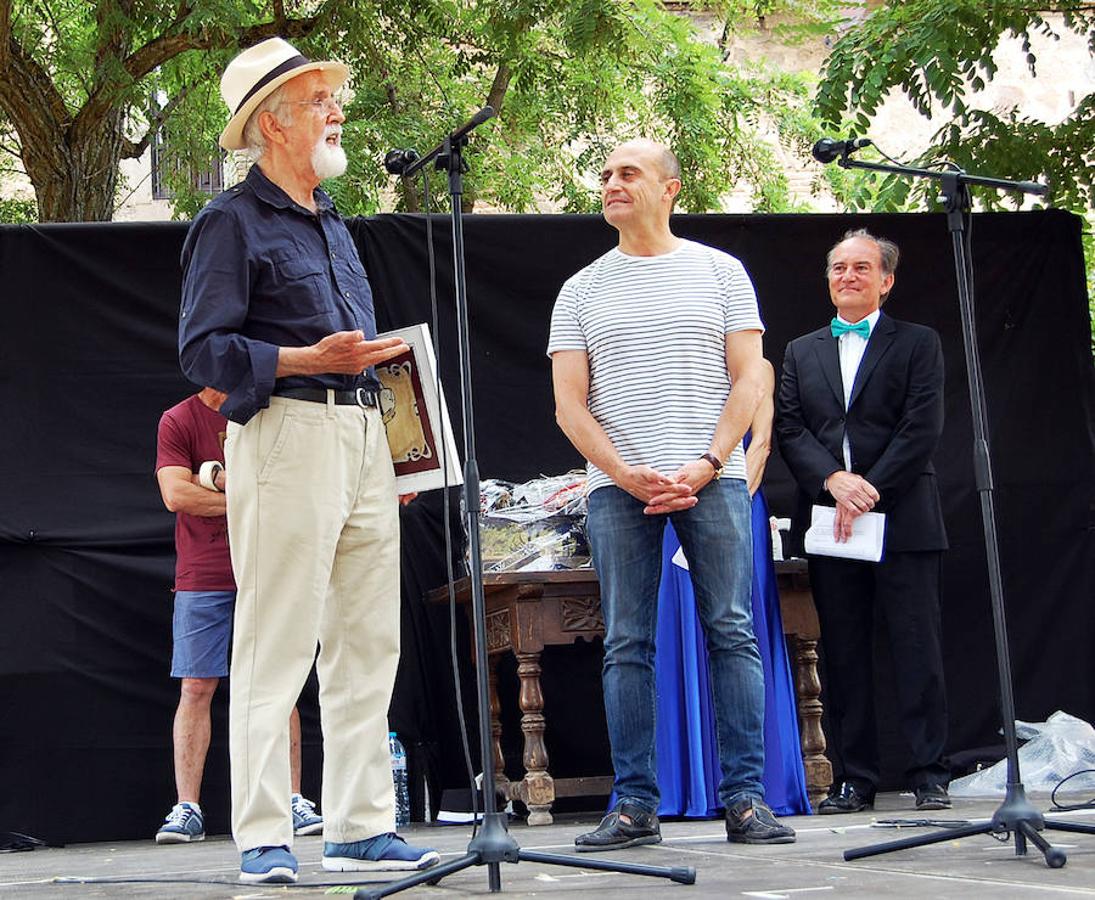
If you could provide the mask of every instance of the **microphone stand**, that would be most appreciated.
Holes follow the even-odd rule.
[[[856,168],[940,181],[952,240],[973,424],[975,485],[980,496],[988,570],[1001,705],[1007,757],[1007,783],[1005,799],[988,822],[947,829],[941,833],[906,838],[846,851],[845,861],[982,834],[1009,835],[1014,837],[1016,857],[1026,855],[1028,839],[1041,851],[1049,868],[1060,868],[1068,861],[1064,851],[1051,845],[1041,834],[1044,829],[1095,834],[1095,827],[1046,818],[1028,802],[1021,779],[1016,731],[1013,687],[993,498],[993,481],[987,425],[988,419],[975,323],[972,262],[967,245],[966,214],[971,211],[970,184],[1045,196],[1046,185],[972,176],[958,168],[946,172],[852,160],[848,155],[854,148],[846,143],[837,164],[844,168]]]
[[[461,380],[465,460],[463,475],[463,497],[469,546],[471,591],[473,614],[480,749],[483,772],[483,825],[468,844],[466,855],[385,885],[359,888],[355,893],[356,900],[375,900],[424,883],[437,884],[445,877],[473,866],[487,865],[490,893],[501,891],[500,864],[525,861],[584,869],[663,878],[686,885],[695,883],[694,867],[666,867],[610,862],[595,858],[577,859],[569,856],[522,850],[508,831],[505,813],[498,810],[490,718],[487,641],[479,523],[480,485],[475,449],[470,344],[468,321],[462,215],[463,174],[468,170],[463,155],[470,131],[495,115],[491,106],[484,107],[421,159],[412,151],[392,151],[385,162],[389,170],[408,178],[433,161],[436,169],[447,171],[450,195]]]

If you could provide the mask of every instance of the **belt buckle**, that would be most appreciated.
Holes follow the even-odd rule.
[[[357,405],[361,408],[368,408],[375,405],[375,400],[372,402],[368,402],[372,394],[362,387],[355,388],[355,400]]]

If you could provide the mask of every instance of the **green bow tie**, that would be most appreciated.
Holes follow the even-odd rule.
[[[831,332],[834,338],[838,338],[847,333],[859,334],[864,340],[869,339],[870,333],[870,325],[866,318],[853,325],[844,322],[835,317],[830,321]]]

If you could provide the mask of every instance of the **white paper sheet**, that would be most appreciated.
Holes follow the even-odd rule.
[[[877,562],[881,560],[884,545],[885,515],[880,513],[863,513],[853,521],[852,534],[848,541],[838,543],[832,535],[836,510],[832,507],[814,505],[811,512],[811,524],[805,535],[805,549],[807,553],[866,561]]]

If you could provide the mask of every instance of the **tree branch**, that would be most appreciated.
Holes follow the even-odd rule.
[[[268,37],[277,36],[299,38],[309,36],[320,23],[330,4],[328,0],[312,15],[306,18],[261,23],[242,29],[234,36],[221,31],[203,30],[197,33],[186,32],[183,26],[191,8],[188,1],[181,3],[176,18],[165,31],[139,48],[122,61],[122,67],[132,82],[138,82],[159,66],[188,50],[205,50],[237,44],[241,47],[248,46]],[[99,85],[91,94],[76,118],[81,128],[94,128],[113,105],[119,91],[129,86],[116,80]]]
[[[19,133],[21,141],[27,141],[28,132],[43,131],[60,131],[70,122],[70,116],[64,101],[47,72],[11,37],[9,31],[9,39],[5,45],[7,61],[3,69],[5,77],[0,78],[0,107],[8,116]],[[53,138],[43,136],[48,143]]]
[[[300,19],[286,19],[282,8],[281,15],[271,22],[257,24],[240,30],[235,41],[222,32],[212,32],[207,30],[194,34],[183,31],[181,27],[190,10],[189,3],[180,5],[180,13],[167,31],[146,43],[123,61],[123,68],[134,81],[138,81],[162,64],[188,50],[207,50],[237,43],[241,47],[249,46],[266,38],[276,36],[298,38],[310,36],[320,23],[329,4],[325,3],[311,16]]]
[[[496,114],[500,112],[503,101],[508,88],[511,76],[511,71],[508,63],[502,61],[499,65],[485,102],[494,109]]]
[[[6,72],[10,63],[11,19],[12,8],[10,0],[0,0],[0,72]]]
[[[123,61],[123,68],[134,81],[138,81],[162,64],[189,50],[210,49],[218,45],[219,41],[207,33],[200,35],[179,31],[172,31],[158,36],[136,50]]]
[[[322,22],[329,7],[330,0],[325,0],[324,4],[311,16],[299,19],[285,19],[280,23],[276,21],[254,25],[242,30],[239,35],[239,45],[243,47],[248,46],[270,37],[278,36],[297,39],[310,36]]]
[[[143,137],[137,141],[127,141],[123,142],[122,158],[140,158],[148,147],[152,139],[158,130],[185,98],[192,88],[191,84],[185,86],[163,106],[152,119]]]
[[[403,194],[404,212],[420,212],[422,205],[422,199],[415,179],[399,177],[398,182],[398,189]],[[380,68],[380,74],[388,104],[397,115],[402,113],[405,107],[391,78],[390,71],[385,67]]]

